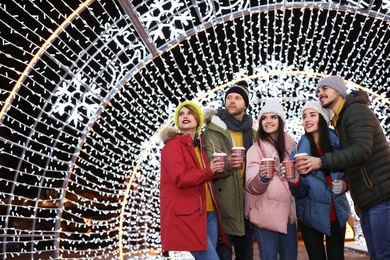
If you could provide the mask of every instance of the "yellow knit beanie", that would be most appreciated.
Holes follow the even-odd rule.
[[[178,119],[180,109],[184,106],[188,105],[193,107],[194,108],[195,108],[199,115],[199,121],[200,121],[197,127],[196,131],[198,134],[202,128],[204,120],[204,116],[202,111],[199,106],[195,103],[191,101],[184,101],[177,107],[175,112],[174,119],[176,126],[179,130],[180,131]]]

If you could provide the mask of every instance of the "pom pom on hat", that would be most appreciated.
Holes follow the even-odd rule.
[[[236,93],[240,95],[241,95],[244,100],[246,108],[249,104],[249,92],[247,86],[241,85],[233,85],[233,86],[229,88],[226,92],[225,97],[225,101],[228,94],[232,93]]]
[[[196,132],[199,133],[202,128],[204,120],[204,116],[202,111],[199,106],[195,103],[191,101],[185,101],[178,105],[178,106],[176,109],[174,117],[175,124],[179,131],[181,131],[181,129],[179,127],[178,116],[179,118],[179,112],[183,106],[190,106],[194,108],[195,108],[199,115],[199,123],[197,127]]]
[[[321,102],[313,101],[307,101],[303,107],[301,111],[302,115],[305,110],[310,108],[316,111],[321,114],[324,118],[328,126],[329,124],[331,119],[330,112],[329,110],[322,107],[320,103]]]
[[[266,113],[274,113],[279,116],[282,120],[285,125],[286,123],[285,113],[283,109],[283,108],[277,99],[268,99],[265,104],[260,111],[258,121],[261,122],[261,117]]]
[[[326,77],[320,80],[317,85],[317,92],[320,87],[326,86],[333,89],[339,93],[340,93],[343,98],[345,98],[347,94],[346,91],[346,86],[343,78],[339,76],[328,76],[330,77]]]

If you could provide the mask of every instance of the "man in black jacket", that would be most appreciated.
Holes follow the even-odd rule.
[[[323,107],[331,109],[334,114],[332,123],[340,139],[342,150],[326,154],[320,158],[307,156],[304,161],[297,164],[298,170],[307,173],[314,169],[324,168],[330,170],[345,170],[351,194],[355,204],[355,209],[360,219],[363,232],[371,259],[390,259],[390,158],[390,147],[377,117],[368,106],[369,101],[367,93],[361,90],[353,91],[347,95],[344,80],[338,76],[329,76],[319,81],[317,88],[317,96]],[[345,189],[343,182],[333,182],[333,189]]]

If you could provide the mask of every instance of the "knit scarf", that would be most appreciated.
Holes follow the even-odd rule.
[[[247,152],[253,143],[253,139],[251,129],[252,129],[253,121],[252,117],[245,113],[242,121],[240,121],[236,119],[232,116],[227,113],[225,109],[222,109],[218,110],[217,116],[226,124],[228,129],[237,132],[242,132],[243,134],[243,143],[246,150]]]

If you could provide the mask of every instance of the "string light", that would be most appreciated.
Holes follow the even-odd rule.
[[[338,74],[347,80],[348,91],[362,89],[368,92],[371,101],[370,106],[376,114],[390,142],[389,75],[390,4],[388,0],[373,4],[369,1],[220,1],[118,1],[108,0],[62,1],[10,1],[0,6],[4,30],[0,36],[2,46],[0,75],[5,81],[1,88],[0,137],[0,259],[25,255],[31,258],[130,259],[162,259],[159,232],[159,176],[161,143],[159,139],[160,129],[172,124],[172,117],[178,103],[185,100],[197,100],[205,107],[223,107],[224,91],[231,84],[244,80],[250,85],[251,102],[248,112],[256,119],[265,99],[278,97],[288,114],[286,130],[298,140],[303,131],[300,125],[300,110],[305,100],[316,99],[315,84],[324,76]],[[360,227],[355,225],[356,243],[365,244]],[[171,252],[171,257],[178,259],[192,258],[185,252]]]

